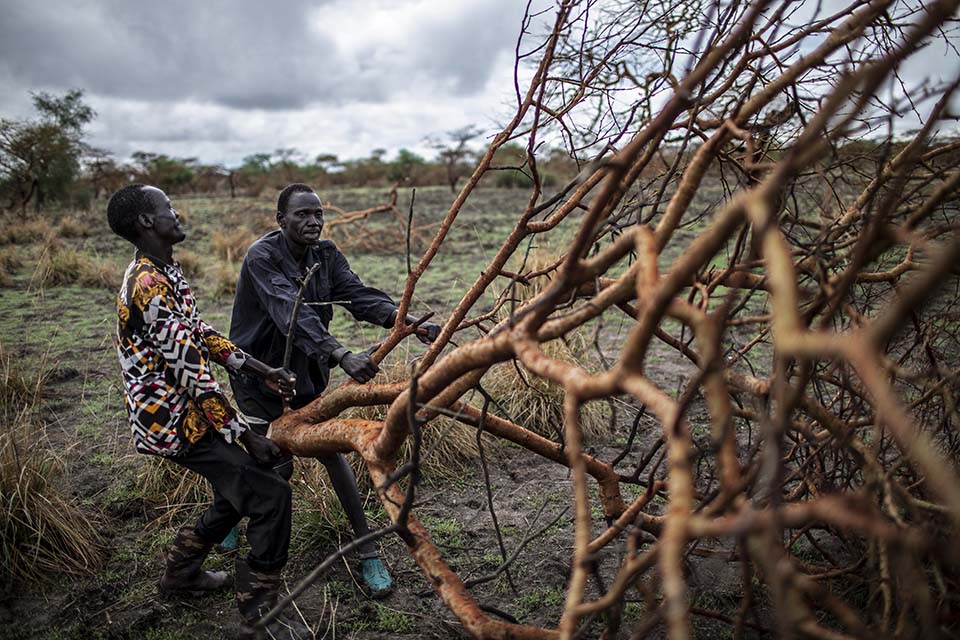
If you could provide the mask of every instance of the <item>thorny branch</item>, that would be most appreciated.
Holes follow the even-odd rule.
[[[411,259],[396,325],[373,356],[380,361],[416,329],[403,320],[416,287],[502,146],[521,141],[533,184],[528,202],[500,249],[448,315],[440,335],[404,384],[344,385],[274,423],[271,437],[299,456],[355,451],[364,459],[393,524],[377,533],[396,531],[444,603],[469,633],[478,638],[542,638],[619,633],[624,604],[640,594],[646,610],[632,631],[639,638],[663,623],[669,638],[690,638],[697,617],[730,624],[737,638],[748,628],[810,638],[938,637],[959,619],[960,560],[951,541],[960,525],[960,377],[955,373],[960,351],[960,212],[958,206],[960,143],[949,135],[950,99],[960,80],[928,81],[893,92],[918,51],[936,47],[952,56],[958,2],[859,1],[830,14],[814,3],[681,0],[670,4],[611,0],[562,0],[540,40],[532,25],[545,19],[528,5],[517,49],[516,112],[491,143],[415,265]],[[440,413],[572,470],[573,540],[565,608],[556,629],[491,618],[447,562],[415,516],[416,461],[395,470],[400,446]],[[563,441],[558,444],[463,400],[492,366],[506,361],[565,390]],[[603,345],[608,360],[600,372],[549,356],[542,344],[622,312],[629,333]],[[686,563],[703,552],[740,564],[742,597],[735,611],[714,611],[696,602],[697,584]],[[586,453],[580,413],[584,403],[623,396],[644,411],[631,423],[625,447],[591,441],[597,456]],[[548,194],[537,154],[544,139],[562,145],[581,170],[574,180]],[[484,306],[499,278],[504,290],[546,281],[541,293],[475,339],[453,335],[499,318],[512,294]],[[521,247],[536,236],[570,239],[553,267],[528,271]],[[689,369],[688,386],[675,393],[659,380],[653,354],[666,352]],[[338,418],[347,407],[388,405],[383,422]],[[906,111],[921,114],[920,128],[903,136]],[[628,504],[620,491],[623,484],[640,484],[645,490]],[[492,577],[507,572],[526,540],[510,554]],[[525,92],[518,83],[522,64],[533,64]],[[599,558],[616,559],[612,573],[597,570]],[[598,505],[607,521],[599,527],[591,520]],[[761,598],[774,617],[757,617]],[[644,439],[652,419],[660,430]],[[623,462],[636,472],[616,473]]]

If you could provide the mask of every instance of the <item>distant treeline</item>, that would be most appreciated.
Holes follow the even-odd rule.
[[[427,139],[435,153],[429,159],[403,148],[390,159],[385,149],[376,149],[366,158],[343,160],[332,154],[321,154],[309,159],[293,147],[249,155],[237,166],[201,163],[197,158],[181,158],[145,151],[135,152],[128,161],[119,160],[106,150],[93,147],[83,140],[83,129],[97,114],[84,102],[82,90],[72,90],[60,96],[40,92],[32,94],[36,116],[19,120],[0,118],[0,210],[39,211],[53,204],[83,209],[131,181],[150,183],[174,195],[197,194],[240,196],[272,195],[291,182],[307,182],[316,188],[447,185],[453,192],[476,166],[480,153],[470,143],[481,136],[472,125]],[[525,147],[509,142],[498,149],[482,184],[502,188],[529,188],[533,183]],[[542,186],[547,188],[573,180],[580,168],[566,151],[540,146],[537,151],[536,167]],[[832,151],[867,164],[886,161],[902,147],[900,143],[883,143],[865,139]],[[699,146],[688,140],[662,144],[657,159],[649,164],[646,170],[655,173],[676,169],[677,152],[689,157]],[[771,143],[764,151],[765,157],[774,159],[783,152]],[[735,156],[746,149],[731,148]]]
[[[350,187],[383,186],[398,183],[405,186],[445,185],[454,191],[477,163],[477,151],[469,144],[481,135],[472,125],[427,139],[435,153],[429,159],[403,148],[391,158],[384,149],[376,149],[366,158],[343,160],[332,154],[321,154],[309,159],[292,147],[246,156],[239,165],[206,164],[195,158],[181,158],[140,150],[128,160],[119,160],[110,151],[93,147],[84,140],[84,128],[97,114],[84,102],[82,90],[71,90],[61,96],[40,92],[32,94],[36,116],[19,120],[0,118],[0,209],[37,212],[53,204],[84,208],[133,180],[156,185],[173,194],[249,195],[274,194],[289,182],[307,182],[319,189],[336,186]],[[499,169],[485,180],[493,187],[527,187],[533,184],[526,163],[526,149],[510,143],[499,150],[492,164]],[[545,187],[575,176],[579,168],[566,153],[557,151],[538,159],[538,170]]]

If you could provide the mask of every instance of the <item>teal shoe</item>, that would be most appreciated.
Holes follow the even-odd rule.
[[[368,591],[369,596],[374,599],[382,599],[389,595],[393,590],[393,581],[386,567],[379,557],[361,559],[361,572]]]
[[[236,526],[230,530],[230,531],[223,540],[217,547],[218,551],[223,553],[236,551],[239,545],[239,532]]]

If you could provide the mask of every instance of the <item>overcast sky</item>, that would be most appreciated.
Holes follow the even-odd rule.
[[[295,146],[307,157],[329,152],[344,158],[363,157],[379,146],[392,153],[403,146],[430,155],[423,138],[474,123],[488,131],[498,122],[513,94],[513,56],[525,4],[522,0],[217,0],[167,0],[159,2],[36,0],[0,0],[0,116],[19,117],[31,114],[30,91],[81,88],[98,115],[88,130],[91,143],[124,158],[137,149],[198,158],[205,162],[235,163],[248,154]]]
[[[80,87],[98,114],[88,130],[88,141],[125,159],[137,149],[234,165],[249,154],[293,146],[306,158],[330,152],[344,159],[368,156],[373,149],[384,148],[392,155],[404,147],[432,156],[425,139],[473,123],[489,134],[512,112],[514,50],[526,1],[518,0],[163,0],[149,3],[124,0],[0,0],[0,117],[25,117],[32,113],[29,91],[61,92]],[[960,69],[955,51],[940,42],[914,57],[904,70],[909,86],[916,86],[924,77],[953,78]],[[847,0],[809,1],[810,7],[840,8]],[[554,6],[553,0],[535,0],[534,9]]]

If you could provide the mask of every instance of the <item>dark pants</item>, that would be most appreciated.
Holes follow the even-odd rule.
[[[260,571],[275,571],[281,569],[287,561],[291,529],[291,515],[292,493],[289,483],[270,465],[259,465],[239,444],[228,444],[212,428],[184,454],[171,458],[173,462],[199,474],[210,482],[214,491],[214,502],[200,518],[196,526],[198,535],[212,543],[219,543],[242,517],[248,517],[247,538],[251,548],[247,559],[251,567]]]
[[[361,537],[370,533],[369,527],[365,516],[354,473],[345,456],[340,453],[317,458],[325,467],[330,477],[334,490],[357,537]],[[294,468],[292,456],[278,461],[274,466],[274,470],[287,481],[291,478]],[[374,554],[377,547],[370,541],[358,549],[361,557]],[[251,428],[261,435],[266,436],[269,425],[251,424]]]

